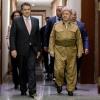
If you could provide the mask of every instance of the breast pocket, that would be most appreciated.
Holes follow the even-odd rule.
[[[76,30],[70,29],[69,32],[70,37],[73,39],[77,38],[76,37]]]
[[[57,33],[63,33],[65,31],[63,30],[56,30]]]
[[[57,30],[56,33],[56,39],[60,39],[64,38],[65,34],[64,36],[65,33],[64,30]]]

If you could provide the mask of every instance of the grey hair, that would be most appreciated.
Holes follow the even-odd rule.
[[[65,7],[62,8],[62,14],[64,11],[68,11],[71,15],[72,13],[72,9],[70,9],[65,6]]]

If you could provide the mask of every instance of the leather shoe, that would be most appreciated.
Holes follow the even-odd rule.
[[[28,95],[32,98],[33,98],[38,95],[35,93],[31,94]]]
[[[77,90],[77,87],[75,87],[75,90]]]
[[[14,87],[15,90],[19,88],[18,87],[16,84]]]
[[[57,86],[57,92],[60,93],[62,92],[62,86]]]
[[[71,96],[73,96],[73,92],[72,91],[68,91],[68,95]]]
[[[26,92],[21,92],[21,96],[26,96]]]
[[[34,94],[32,94],[28,95],[32,98],[34,98]]]
[[[36,96],[36,90],[32,91],[29,91],[29,96],[33,98]]]

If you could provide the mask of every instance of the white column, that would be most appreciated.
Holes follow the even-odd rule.
[[[68,8],[76,10],[78,15],[78,18],[81,19],[81,0],[67,0],[67,5],[66,5]]]
[[[10,12],[10,0],[2,0],[2,76],[3,78],[6,73],[7,73],[8,69],[8,49],[7,45],[6,36],[8,31],[8,27],[10,18],[9,19],[10,15],[9,16]]]

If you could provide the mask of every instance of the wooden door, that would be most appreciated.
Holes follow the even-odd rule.
[[[99,49],[98,47],[99,51],[98,49],[99,53],[99,57],[98,55],[99,59],[99,63],[98,70],[98,92],[100,95],[100,6],[99,4],[99,9],[97,13],[98,13],[98,34],[99,34],[98,38],[99,44]],[[99,1],[100,3],[100,0],[98,0]]]
[[[82,21],[85,22],[88,33],[89,39],[89,54],[86,56],[84,56],[83,61],[83,63],[81,67],[80,74],[80,83],[85,84],[90,84],[94,83],[94,68],[95,70],[94,65],[94,63],[95,59],[94,61],[95,47],[95,0],[82,0],[82,5],[81,3],[82,7]]]

